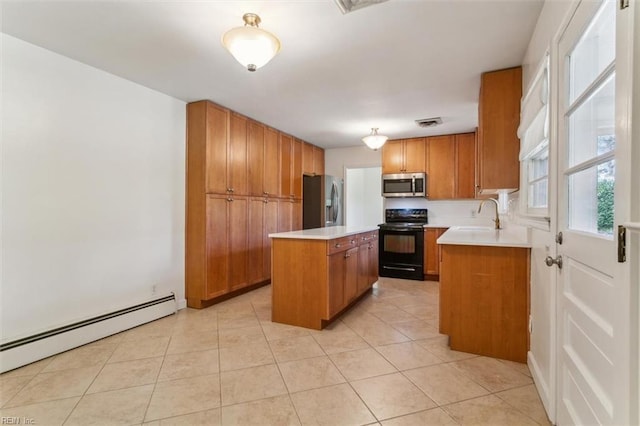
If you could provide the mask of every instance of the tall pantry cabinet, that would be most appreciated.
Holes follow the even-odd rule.
[[[208,101],[199,101],[187,105],[186,200],[186,254],[185,273],[187,306],[195,308],[203,308],[222,298],[266,282],[270,279],[271,267],[269,233],[301,229],[302,169],[302,148],[304,142]]]

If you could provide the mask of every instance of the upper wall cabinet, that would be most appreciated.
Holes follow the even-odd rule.
[[[426,168],[425,161],[425,138],[408,139],[389,141],[382,147],[382,174],[398,173],[425,172]]]
[[[520,116],[520,101],[522,94],[522,71],[521,67],[482,73],[479,106],[479,120],[477,154],[477,183],[478,195],[491,194],[496,193],[500,188],[515,192],[519,187],[519,153],[520,145],[517,133]]]
[[[284,134],[280,134],[280,196],[295,199],[301,199],[302,195],[302,148],[303,142],[288,135]]]
[[[303,142],[303,151],[302,170],[303,174],[310,175],[320,175],[324,174],[324,150],[309,143]]]
[[[471,133],[458,134],[430,137],[426,138],[427,147],[428,191],[427,197],[431,200],[444,199],[469,199],[475,197],[475,155],[476,133]]]
[[[274,197],[278,195],[279,183],[279,177],[277,165],[279,149],[278,132],[260,123],[250,120],[248,126],[249,168],[248,166],[249,180],[249,190],[250,194],[255,196]]]

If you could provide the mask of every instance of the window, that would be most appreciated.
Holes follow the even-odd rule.
[[[603,4],[590,25],[566,58],[568,65],[566,79],[569,90],[568,98],[564,106],[564,118],[567,128],[567,144],[565,176],[568,196],[568,229],[601,235],[607,238],[613,238],[615,171],[615,25],[616,3],[609,1]]]
[[[548,103],[549,99],[548,80],[549,59],[547,55],[536,74],[528,91],[521,101],[521,122],[518,132],[521,142],[520,158],[522,178],[521,199],[521,206],[520,211],[523,216],[544,217],[548,216],[549,172],[549,118]]]

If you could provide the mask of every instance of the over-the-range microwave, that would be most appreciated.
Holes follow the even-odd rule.
[[[382,174],[382,197],[426,197],[426,192],[427,178],[426,173],[403,173],[399,174]]]

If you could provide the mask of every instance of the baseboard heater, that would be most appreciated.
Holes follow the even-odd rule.
[[[137,326],[175,313],[177,309],[175,294],[172,294],[94,317],[18,339],[0,344],[0,373],[8,371],[103,338]]]

